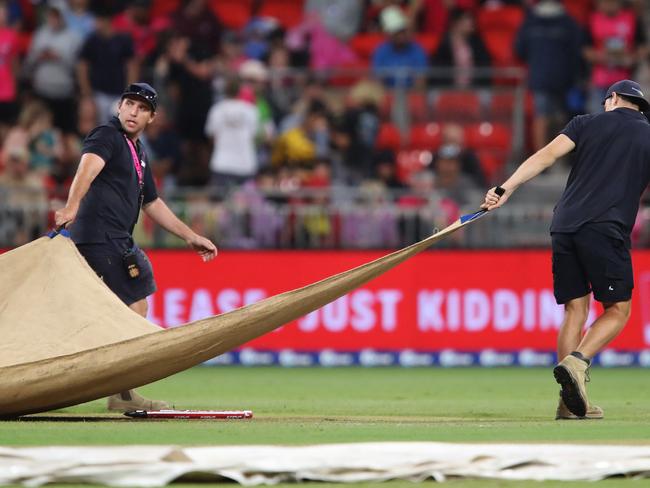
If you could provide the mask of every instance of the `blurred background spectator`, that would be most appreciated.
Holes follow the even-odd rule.
[[[240,89],[239,81],[231,80],[226,85],[224,92],[224,99],[216,103],[210,110],[208,115],[205,129],[206,135],[212,139],[214,144],[210,165],[212,173],[212,185],[219,189],[228,189],[239,185],[254,177],[258,169],[255,141],[258,129],[259,117],[257,109],[253,103],[239,99]]]
[[[585,50],[585,57],[592,65],[590,103],[589,107],[591,112],[602,110],[601,106],[604,95],[609,86],[619,80],[632,78],[635,68],[641,60],[647,57],[648,52],[646,31],[641,18],[621,0],[596,0],[596,10],[590,15],[587,33],[587,46]]]
[[[132,39],[128,34],[115,31],[112,24],[112,17],[110,11],[103,11],[96,16],[96,29],[88,36],[81,49],[80,56],[77,66],[78,85],[81,97],[91,97],[97,108],[98,122],[103,123],[107,122],[116,112],[120,95],[128,84],[136,82],[139,76],[138,65],[134,50]]]
[[[80,37],[66,26],[64,16],[64,9],[59,2],[53,2],[47,7],[45,24],[36,30],[24,65],[30,75],[31,84],[35,94],[45,102],[53,113],[55,124],[65,132],[73,132],[75,125],[76,101],[77,93],[75,75],[75,68],[81,43]]]
[[[16,77],[19,70],[19,38],[18,31],[9,24],[9,12],[7,2],[0,2],[0,140],[4,137],[9,127],[14,123],[18,108],[17,103],[17,98],[18,94]]]
[[[372,57],[372,65],[375,75],[384,81],[386,85],[391,87],[400,86],[409,87],[415,85],[420,88],[424,83],[424,74],[427,64],[426,53],[420,44],[411,38],[407,17],[398,6],[390,6],[381,11],[381,20],[382,30],[387,34],[387,39],[377,47]]]
[[[528,14],[517,35],[515,50],[520,59],[529,65],[529,80],[528,85],[533,94],[534,102],[533,139],[533,149],[538,150],[546,144],[557,130],[549,132],[549,122],[556,120],[555,129],[567,121],[567,103],[570,90],[576,86],[581,68],[582,33],[578,25],[568,14],[559,0],[541,0]]]
[[[459,8],[454,8],[449,14],[449,27],[438,49],[431,59],[431,66],[448,69],[453,67],[453,72],[448,76],[437,77],[432,80],[433,84],[442,85],[452,84],[459,88],[466,88],[473,85],[484,85],[489,84],[490,78],[484,74],[476,76],[475,69],[489,67],[491,63],[491,58],[480,36],[476,31],[476,22],[472,11]]]

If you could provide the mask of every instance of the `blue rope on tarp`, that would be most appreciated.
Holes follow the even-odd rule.
[[[476,212],[471,214],[467,214],[460,217],[460,222],[463,223],[477,219],[483,216],[487,211],[488,210],[480,210]]]
[[[56,237],[57,235],[61,235],[65,237],[70,238],[70,233],[68,229],[63,228],[61,229],[57,229],[50,231],[47,235],[47,237],[52,238]]]

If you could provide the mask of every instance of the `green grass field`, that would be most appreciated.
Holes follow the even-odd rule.
[[[549,369],[431,369],[375,368],[307,369],[198,367],[141,389],[143,394],[173,402],[177,408],[252,409],[255,415],[253,420],[216,421],[166,421],[132,420],[118,416],[97,420],[107,414],[104,401],[96,401],[46,415],[63,418],[55,421],[0,421],[0,446],[152,444],[201,445],[248,444],[301,444],[370,441],[524,442],[650,444],[650,390],[647,386],[648,371],[640,369],[594,369],[589,387],[590,398],[605,409],[606,419],[601,421],[554,421],[558,388]],[[515,483],[476,481],[453,481],[450,487],[556,486],[552,483]],[[597,486],[608,487],[622,480],[611,480]],[[393,488],[404,484],[395,482],[387,485]],[[641,486],[638,482],[628,481],[631,486]],[[566,486],[583,486],[579,482]]]

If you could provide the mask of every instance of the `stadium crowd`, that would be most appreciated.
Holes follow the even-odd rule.
[[[193,223],[229,247],[274,247],[281,241],[294,246],[390,247],[405,244],[457,218],[461,208],[479,201],[486,186],[497,181],[505,164],[513,158],[515,124],[524,124],[522,149],[525,153],[540,147],[573,115],[599,109],[605,88],[618,79],[638,77],[648,59],[644,0],[263,0],[64,0],[34,1],[0,0],[0,206],[2,246],[20,245],[43,232],[43,210],[65,200],[85,134],[111,117],[125,85],[144,80],[156,87],[161,102],[144,141],[160,190],[200,217]],[[365,231],[370,214],[349,211],[332,218],[332,205],[352,201],[372,210],[373,232]],[[499,71],[512,67],[527,67],[527,77]],[[518,103],[525,116],[520,123],[512,116]],[[525,87],[527,95],[517,102],[515,88]],[[253,212],[235,212],[232,208],[255,208]]]

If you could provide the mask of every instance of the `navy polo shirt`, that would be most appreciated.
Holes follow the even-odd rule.
[[[140,211],[140,191],[138,179],[131,152],[118,118],[114,117],[110,122],[92,130],[85,139],[81,154],[92,153],[104,159],[105,165],[93,182],[82,201],[74,223],[70,229],[72,239],[77,244],[102,243],[111,238],[130,237]],[[143,148],[138,141],[137,148],[140,163],[144,171],[144,179],[142,192],[144,206],[158,198],[150,166]]]
[[[575,143],[576,157],[563,194],[555,209],[550,232],[569,233],[576,232],[584,223],[615,223],[609,228],[620,229],[619,236],[627,241],[635,221],[641,195],[650,181],[650,125],[643,113],[627,108],[619,108],[611,111],[597,114],[575,116],[561,132]]]

